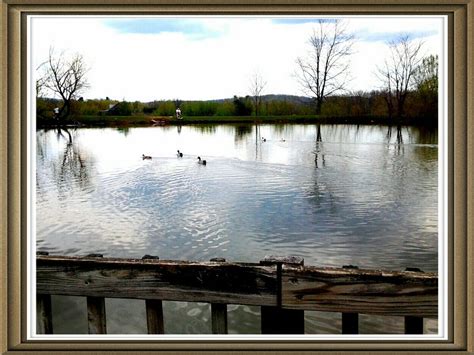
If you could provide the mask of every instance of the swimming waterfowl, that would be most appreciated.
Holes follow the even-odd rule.
[[[177,157],[183,157],[183,153],[178,150],[177,151]]]
[[[142,158],[143,160],[147,159],[151,160],[152,158],[153,157],[142,154]]]
[[[265,142],[266,142],[266,139],[263,137],[261,137],[262,141]]]
[[[200,160],[202,159],[198,156],[197,160],[198,158],[198,164],[206,165],[207,164],[206,160]]]

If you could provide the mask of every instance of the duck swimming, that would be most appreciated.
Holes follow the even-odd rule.
[[[262,137],[261,138],[263,142],[266,142],[266,138]]]
[[[198,159],[198,164],[206,165],[207,164],[206,160],[201,160],[201,158],[200,157],[196,158]]]
[[[151,160],[152,158],[153,157],[142,154],[142,159],[145,160],[146,159]]]
[[[182,158],[183,157],[183,153],[178,150],[177,151],[177,157],[180,158],[181,157]]]

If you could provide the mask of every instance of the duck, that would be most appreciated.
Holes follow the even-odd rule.
[[[151,160],[152,158],[153,157],[142,154],[142,158],[143,160],[147,159]]]
[[[282,137],[281,142],[285,142],[285,138],[284,140]]]
[[[177,151],[177,156],[178,158],[182,158],[183,157],[183,153],[178,150]]]
[[[197,160],[198,158],[198,164],[206,165],[207,164],[206,160],[202,160],[201,157],[198,156]]]
[[[263,142],[266,142],[266,138],[262,137],[261,138]]]

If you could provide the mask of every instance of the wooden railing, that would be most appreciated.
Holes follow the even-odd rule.
[[[416,269],[401,271],[363,270],[351,265],[340,268],[321,268],[305,266],[302,257],[267,257],[259,263],[234,263],[218,258],[205,262],[170,261],[147,255],[142,259],[128,259],[104,258],[98,254],[81,257],[51,256],[41,252],[37,256],[37,277],[36,281],[37,299],[38,334],[53,334],[51,295],[87,296],[88,330],[90,334],[106,334],[105,298],[144,299],[146,306],[148,334],[164,334],[164,325],[162,300],[211,303],[212,333],[217,334],[227,334],[227,304],[253,305],[261,307],[261,330],[263,334],[304,334],[304,311],[325,311],[342,313],[342,334],[358,334],[358,314],[367,314],[405,317],[405,334],[423,334],[423,318],[436,318],[438,313],[438,278],[436,273],[426,273]]]

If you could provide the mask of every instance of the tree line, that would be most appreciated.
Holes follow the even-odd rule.
[[[382,65],[374,69],[380,84],[378,89],[367,92],[349,92],[347,88],[350,81],[350,59],[352,54],[356,36],[347,30],[347,22],[340,20],[325,21],[320,20],[308,40],[308,54],[296,59],[295,77],[304,93],[305,97],[293,97],[286,95],[265,95],[266,81],[259,72],[254,73],[250,79],[247,96],[210,101],[192,101],[172,100],[156,101],[147,103],[118,101],[109,99],[85,100],[80,96],[89,86],[86,77],[88,69],[80,53],[68,58],[64,53],[58,54],[51,48],[49,58],[37,68],[37,115],[39,119],[54,119],[59,123],[67,120],[69,116],[77,117],[91,115],[144,115],[173,116],[178,106],[184,116],[276,116],[311,115],[356,117],[367,116],[386,117],[388,121],[398,119],[422,120],[436,124],[438,111],[438,57],[434,55],[421,57],[423,43],[412,39],[406,34],[386,43],[389,54]]]

